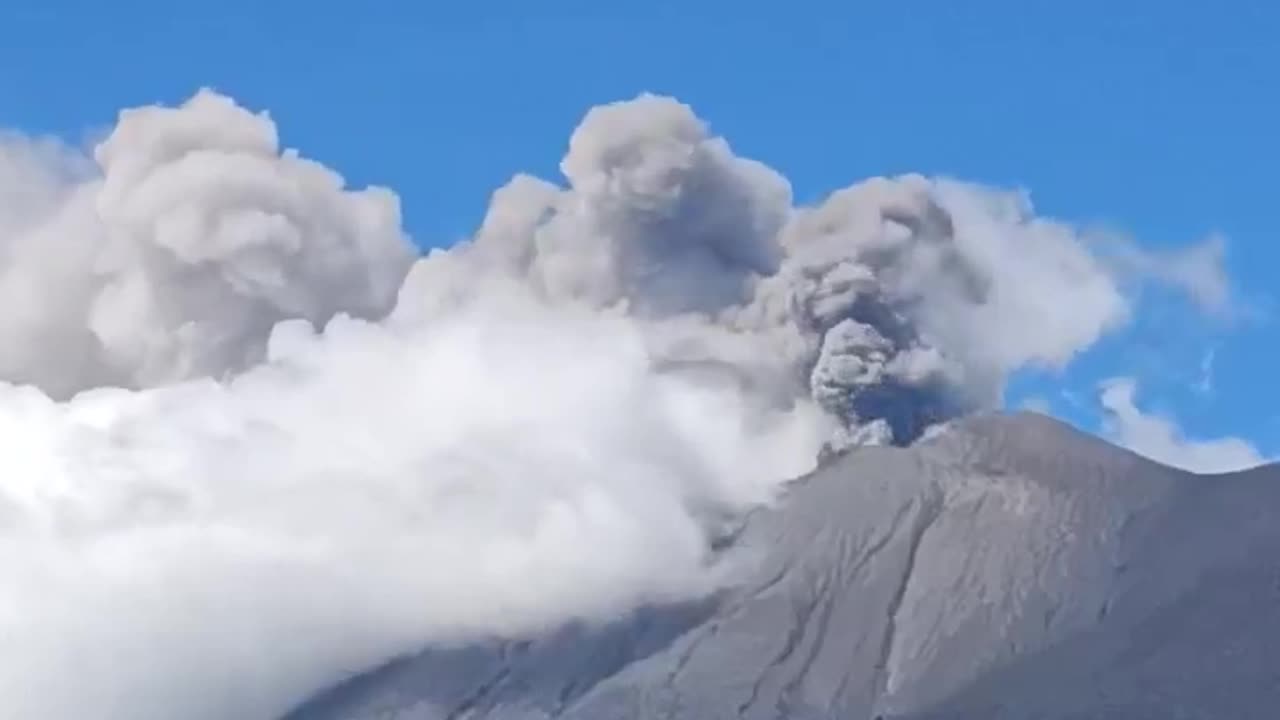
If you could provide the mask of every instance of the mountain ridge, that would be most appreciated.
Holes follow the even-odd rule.
[[[727,550],[744,571],[737,583],[713,598],[682,606],[645,608],[606,627],[568,626],[531,639],[486,641],[462,648],[427,650],[371,671],[301,705],[288,720],[361,720],[365,718],[792,718],[1113,717],[1108,707],[1122,707],[1128,718],[1178,711],[1189,717],[1269,717],[1266,709],[1280,702],[1280,685],[1232,705],[1203,684],[1175,682],[1165,667],[1199,667],[1206,636],[1153,630],[1178,625],[1179,613],[1206,623],[1220,604],[1254,602],[1208,580],[1225,574],[1241,587],[1266,587],[1270,576],[1265,558],[1280,556],[1280,466],[1205,477],[1168,468],[1034,412],[968,417],[910,448],[874,447],[847,452],[790,484],[779,504],[751,513]],[[1251,653],[1280,652],[1280,613],[1258,633]],[[1126,679],[1125,657],[1139,670],[1166,678],[1154,692],[1138,692]],[[1239,644],[1249,637],[1231,626],[1216,635]],[[1111,667],[1115,676],[1104,683],[1094,676],[1096,667]],[[1076,696],[1057,699],[1060,683],[1074,684]],[[1251,612],[1269,619],[1274,596]],[[1105,690],[1086,703],[1094,685]]]

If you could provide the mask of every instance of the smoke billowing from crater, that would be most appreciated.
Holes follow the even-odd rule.
[[[974,408],[998,405],[1007,374],[1025,366],[1060,367],[1129,317],[1136,282],[1220,288],[1218,274],[1174,272],[1185,263],[1135,249],[1109,257],[1072,226],[1036,217],[1024,195],[940,178],[876,178],[836,192],[816,207],[794,207],[787,180],[763,164],[737,156],[689,107],[651,95],[591,110],[571,136],[558,183],[520,175],[494,193],[485,222],[465,244],[419,256],[401,229],[397,196],[387,189],[348,189],[338,174],[279,145],[273,121],[206,90],[179,107],[130,109],[90,156],[52,141],[0,134],[0,544],[0,715],[7,717],[272,718],[312,691],[399,652],[486,635],[530,634],[570,619],[606,620],[645,603],[696,597],[732,580],[734,559],[711,550],[723,523],[775,498],[782,482],[812,467],[819,453],[865,443],[908,443],[934,425]]]

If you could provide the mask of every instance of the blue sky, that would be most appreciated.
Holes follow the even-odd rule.
[[[1185,243],[1218,231],[1229,239],[1228,266],[1250,319],[1230,327],[1190,318],[1181,306],[1155,302],[1132,330],[1097,347],[1058,380],[1029,375],[1014,382],[1013,397],[1044,396],[1058,413],[1085,425],[1096,425],[1096,383],[1115,374],[1140,378],[1139,405],[1173,415],[1191,436],[1239,435],[1270,455],[1280,453],[1280,386],[1271,380],[1280,346],[1274,322],[1275,168],[1280,162],[1280,100],[1276,93],[1280,7],[1262,0],[1209,3],[823,2],[565,3],[476,2],[471,4],[399,2],[341,3],[174,3],[8,0],[0,12],[0,126],[85,140],[112,123],[119,108],[158,101],[178,102],[206,84],[273,114],[287,143],[343,172],[351,182],[387,184],[401,194],[409,230],[422,244],[449,244],[475,227],[491,191],[519,170],[554,178],[569,133],[588,106],[649,91],[672,94],[691,104],[737,151],[775,166],[793,182],[798,199],[811,200],[865,176],[915,171],[1027,188],[1041,214],[1123,228],[1150,246]],[[1212,392],[1194,389],[1212,350]]]

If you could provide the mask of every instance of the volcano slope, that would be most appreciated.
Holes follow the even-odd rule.
[[[739,584],[702,604],[644,609],[608,627],[565,627],[540,637],[431,649],[365,673],[300,706],[288,720],[535,718],[611,719],[826,718],[1275,718],[1280,710],[1280,468],[1273,466],[1228,475],[1198,476],[1157,465],[1039,414],[971,417],[910,448],[858,448],[794,482],[781,502],[749,517],[722,549],[744,568]]]

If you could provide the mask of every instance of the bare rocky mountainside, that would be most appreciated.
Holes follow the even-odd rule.
[[[1161,718],[1274,718],[1280,710],[1280,468],[1273,466],[1227,475],[1199,476],[1157,465],[1041,415],[1019,414],[968,418],[910,448],[866,447],[832,459],[812,475],[795,481],[777,506],[751,514],[720,550],[737,555],[743,575],[731,588],[700,604],[646,608],[608,627],[564,627],[544,636],[434,649],[370,670],[299,707],[287,720],[460,719],[746,719]]]

